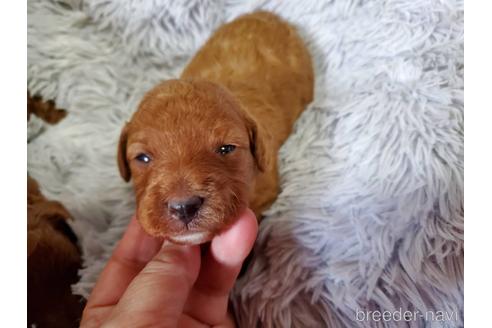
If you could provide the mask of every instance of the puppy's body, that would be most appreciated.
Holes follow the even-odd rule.
[[[27,311],[28,326],[49,327],[57,328],[78,326],[84,305],[82,298],[72,294],[71,285],[78,281],[78,271],[81,267],[81,253],[77,246],[76,236],[66,222],[71,217],[63,205],[58,202],[46,199],[39,190],[39,186],[35,180],[28,176],[27,193]]]
[[[157,86],[144,97],[136,113],[121,134],[119,150],[119,167],[122,175],[127,181],[133,176],[137,199],[137,215],[142,225],[149,233],[183,243],[200,243],[208,240],[229,224],[242,208],[250,206],[258,216],[275,200],[279,190],[277,167],[278,150],[289,134],[296,119],[312,99],[313,89],[313,73],[309,53],[293,28],[273,14],[259,11],[239,18],[219,28],[201,49],[185,69],[180,80],[167,81]]]
[[[258,12],[244,16],[218,29],[183,71],[182,78],[203,79],[226,87],[240,104],[242,110],[246,112],[255,123],[264,144],[266,166],[261,174],[256,177],[254,191],[250,199],[250,206],[258,216],[272,204],[278,193],[277,160],[278,150],[289,135],[294,123],[306,106],[313,100],[313,73],[310,55],[296,31],[289,25],[273,14],[266,12]]]

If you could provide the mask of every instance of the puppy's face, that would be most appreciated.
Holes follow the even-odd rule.
[[[262,168],[262,159],[260,155],[255,124],[245,114],[227,91],[212,83],[173,80],[164,83],[156,87],[145,96],[133,118],[123,129],[120,139],[118,157],[120,173],[125,180],[133,179],[137,201],[137,216],[144,229],[151,235],[164,237],[176,243],[196,244],[206,242],[234,220],[240,210],[248,205],[248,199],[256,171]]]

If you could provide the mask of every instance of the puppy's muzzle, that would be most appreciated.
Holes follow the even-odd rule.
[[[193,220],[203,203],[203,198],[196,196],[191,196],[193,197],[182,199],[173,199],[168,202],[168,211],[171,216],[178,219],[184,223],[187,224]]]

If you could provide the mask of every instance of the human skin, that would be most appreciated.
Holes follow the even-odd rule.
[[[200,246],[178,245],[147,235],[134,217],[99,278],[90,296],[82,317],[81,327],[235,327],[234,320],[228,309],[229,294],[239,273],[243,262],[253,247],[258,228],[257,221],[252,211],[247,209],[242,211],[235,223],[222,233],[213,238],[209,248],[203,255],[200,251]]]

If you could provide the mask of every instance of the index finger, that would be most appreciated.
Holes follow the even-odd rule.
[[[94,307],[103,307],[116,304],[130,283],[134,278],[152,258],[158,251],[162,244],[162,240],[150,236],[145,233],[134,216],[131,220],[129,225],[125,233],[98,279],[98,280],[88,300],[87,309]]]

